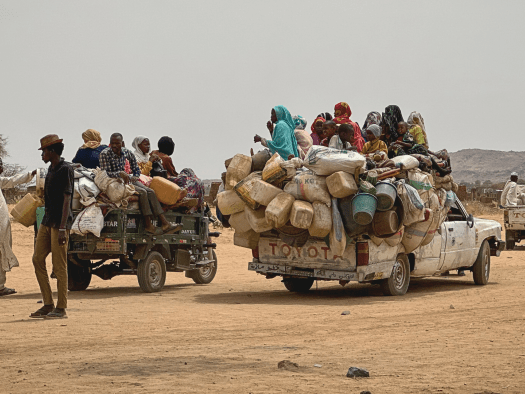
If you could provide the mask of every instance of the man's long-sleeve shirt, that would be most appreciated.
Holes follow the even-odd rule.
[[[112,178],[118,178],[121,171],[124,171],[126,158],[129,162],[133,177],[140,177],[141,172],[137,164],[136,158],[134,154],[129,150],[123,147],[121,150],[121,154],[122,155],[118,156],[108,147],[100,153],[99,159],[100,161],[100,167],[107,172],[108,176]]]

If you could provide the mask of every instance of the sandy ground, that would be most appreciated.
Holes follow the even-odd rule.
[[[413,281],[404,297],[383,297],[378,286],[352,285],[344,288],[332,282],[320,282],[317,289],[305,295],[290,294],[278,279],[269,280],[246,269],[251,251],[232,246],[233,231],[224,230],[218,246],[219,272],[211,285],[197,285],[179,273],[170,273],[162,293],[146,294],[140,291],[135,277],[117,277],[108,282],[95,277],[88,291],[69,293],[69,320],[49,321],[28,319],[29,314],[41,306],[40,295],[31,262],[33,236],[32,230],[13,224],[14,248],[22,266],[8,273],[8,285],[17,289],[18,294],[0,299],[0,393],[47,392],[220,392],[229,393],[334,392],[357,393],[368,390],[372,393],[525,393],[525,300],[525,249],[505,252],[498,258],[493,257],[490,284],[483,287],[474,286],[471,273],[464,277],[432,278]],[[351,365],[370,370],[371,378],[349,379],[344,376]],[[277,369],[280,360],[290,360],[300,366],[292,370]]]

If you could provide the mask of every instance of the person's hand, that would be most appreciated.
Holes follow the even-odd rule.
[[[36,169],[32,171],[31,175],[34,176],[36,175],[37,171]]]
[[[119,175],[122,179],[124,182],[124,183],[128,184],[130,182],[130,178],[128,174],[126,172],[122,171],[119,174]]]
[[[267,122],[267,127],[271,134],[272,132],[273,134],[274,127],[273,123],[271,121],[271,120]]]
[[[254,138],[254,142],[256,143],[261,141],[262,139],[259,135],[255,135]]]
[[[67,234],[66,229],[59,229],[58,242],[59,245],[62,246],[66,244],[67,238]]]
[[[153,163],[160,160],[160,157],[156,154],[151,154],[149,160],[152,164]]]

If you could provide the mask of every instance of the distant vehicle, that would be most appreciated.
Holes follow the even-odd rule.
[[[183,228],[178,234],[162,235],[152,235],[145,232],[143,217],[139,210],[115,209],[106,213],[104,227],[99,238],[92,234],[84,235],[71,234],[68,253],[68,287],[71,292],[85,290],[89,285],[93,274],[107,280],[119,275],[136,275],[141,289],[145,292],[158,292],[163,288],[166,278],[166,272],[183,272],[197,284],[210,284],[217,273],[217,259],[215,251],[216,244],[211,242],[211,237],[219,237],[219,232],[209,233],[209,216],[204,213],[186,214],[170,211],[165,212],[166,219],[174,224],[183,223]],[[75,216],[80,211],[74,211]]]
[[[458,199],[451,207],[447,217],[430,243],[406,254],[403,245],[391,246],[383,242],[379,247],[370,240],[361,237],[347,247],[344,256],[335,258],[322,238],[310,238],[306,244],[299,248],[290,246],[284,243],[276,232],[262,233],[259,242],[259,259],[249,263],[248,269],[263,275],[267,278],[282,277],[285,287],[292,292],[307,292],[316,280],[337,280],[342,286],[353,281],[363,283],[367,282],[381,284],[383,293],[390,296],[404,295],[408,290],[410,277],[436,276],[447,271],[461,269],[472,270],[475,284],[484,285],[488,283],[490,271],[490,256],[499,256],[506,244],[501,239],[501,226],[497,221],[474,218],[467,213]]]
[[[525,206],[521,205],[522,206],[506,206],[502,207],[504,210],[504,222],[505,228],[506,248],[510,250],[514,249],[515,245],[525,238]]]

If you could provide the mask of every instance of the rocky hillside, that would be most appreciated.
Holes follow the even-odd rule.
[[[510,176],[511,172],[516,171],[519,175],[520,179],[525,179],[525,152],[518,152],[512,151],[508,152],[502,151],[475,149],[467,149],[450,153],[454,180],[458,183],[463,182],[474,182],[478,180],[482,182],[488,180],[495,183],[507,180]]]

